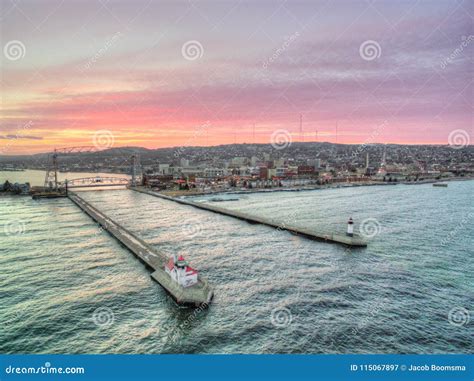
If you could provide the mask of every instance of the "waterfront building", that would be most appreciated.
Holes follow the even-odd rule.
[[[172,173],[171,169],[170,168],[170,164],[159,164],[158,169],[158,173],[164,175],[168,175]]]

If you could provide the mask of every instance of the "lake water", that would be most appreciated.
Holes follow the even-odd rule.
[[[474,292],[473,227],[474,207],[472,201],[474,181],[450,182],[448,188],[436,188],[429,184],[345,188],[314,191],[237,195],[238,201],[220,202],[216,205],[323,231],[344,231],[349,215],[355,219],[355,229],[371,237],[367,248],[349,250],[343,246],[312,241],[264,226],[249,223],[127,190],[80,192],[85,199],[164,253],[182,253],[215,287],[215,298],[209,309],[201,311],[178,307],[151,277],[148,269],[67,199],[33,200],[29,197],[0,196],[0,352],[5,353],[472,353],[473,339],[472,305]],[[208,197],[200,197],[197,201],[210,202]]]

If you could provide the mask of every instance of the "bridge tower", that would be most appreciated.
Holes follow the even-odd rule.
[[[58,154],[55,148],[54,152],[48,155],[48,161],[46,173],[45,177],[44,188],[57,191],[58,189]]]
[[[134,188],[137,184],[137,181],[141,181],[142,172],[141,169],[140,158],[138,154],[133,154],[131,157],[132,164],[131,167],[131,184]]]

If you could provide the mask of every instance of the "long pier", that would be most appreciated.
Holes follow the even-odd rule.
[[[69,192],[68,197],[74,203],[131,252],[148,267],[153,270],[151,277],[161,285],[173,298],[179,304],[197,306],[210,303],[213,296],[213,291],[207,281],[199,275],[198,279],[198,283],[190,287],[185,288],[174,282],[164,270],[164,266],[168,259],[165,254],[157,251],[140,238],[135,235],[127,229],[111,219],[73,192]]]
[[[311,230],[287,224],[279,223],[264,218],[248,215],[248,214],[219,207],[203,203],[199,203],[167,196],[142,187],[130,187],[131,190],[157,197],[182,204],[224,215],[236,218],[251,223],[256,223],[287,231],[293,234],[303,236],[310,239],[331,243],[335,243],[353,247],[366,247],[368,242],[358,235],[351,237],[339,234],[328,234],[316,232]]]

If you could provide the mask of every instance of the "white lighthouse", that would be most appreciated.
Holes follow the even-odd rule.
[[[346,235],[352,237],[353,235],[354,227],[352,217],[350,217],[347,224],[347,231]]]

